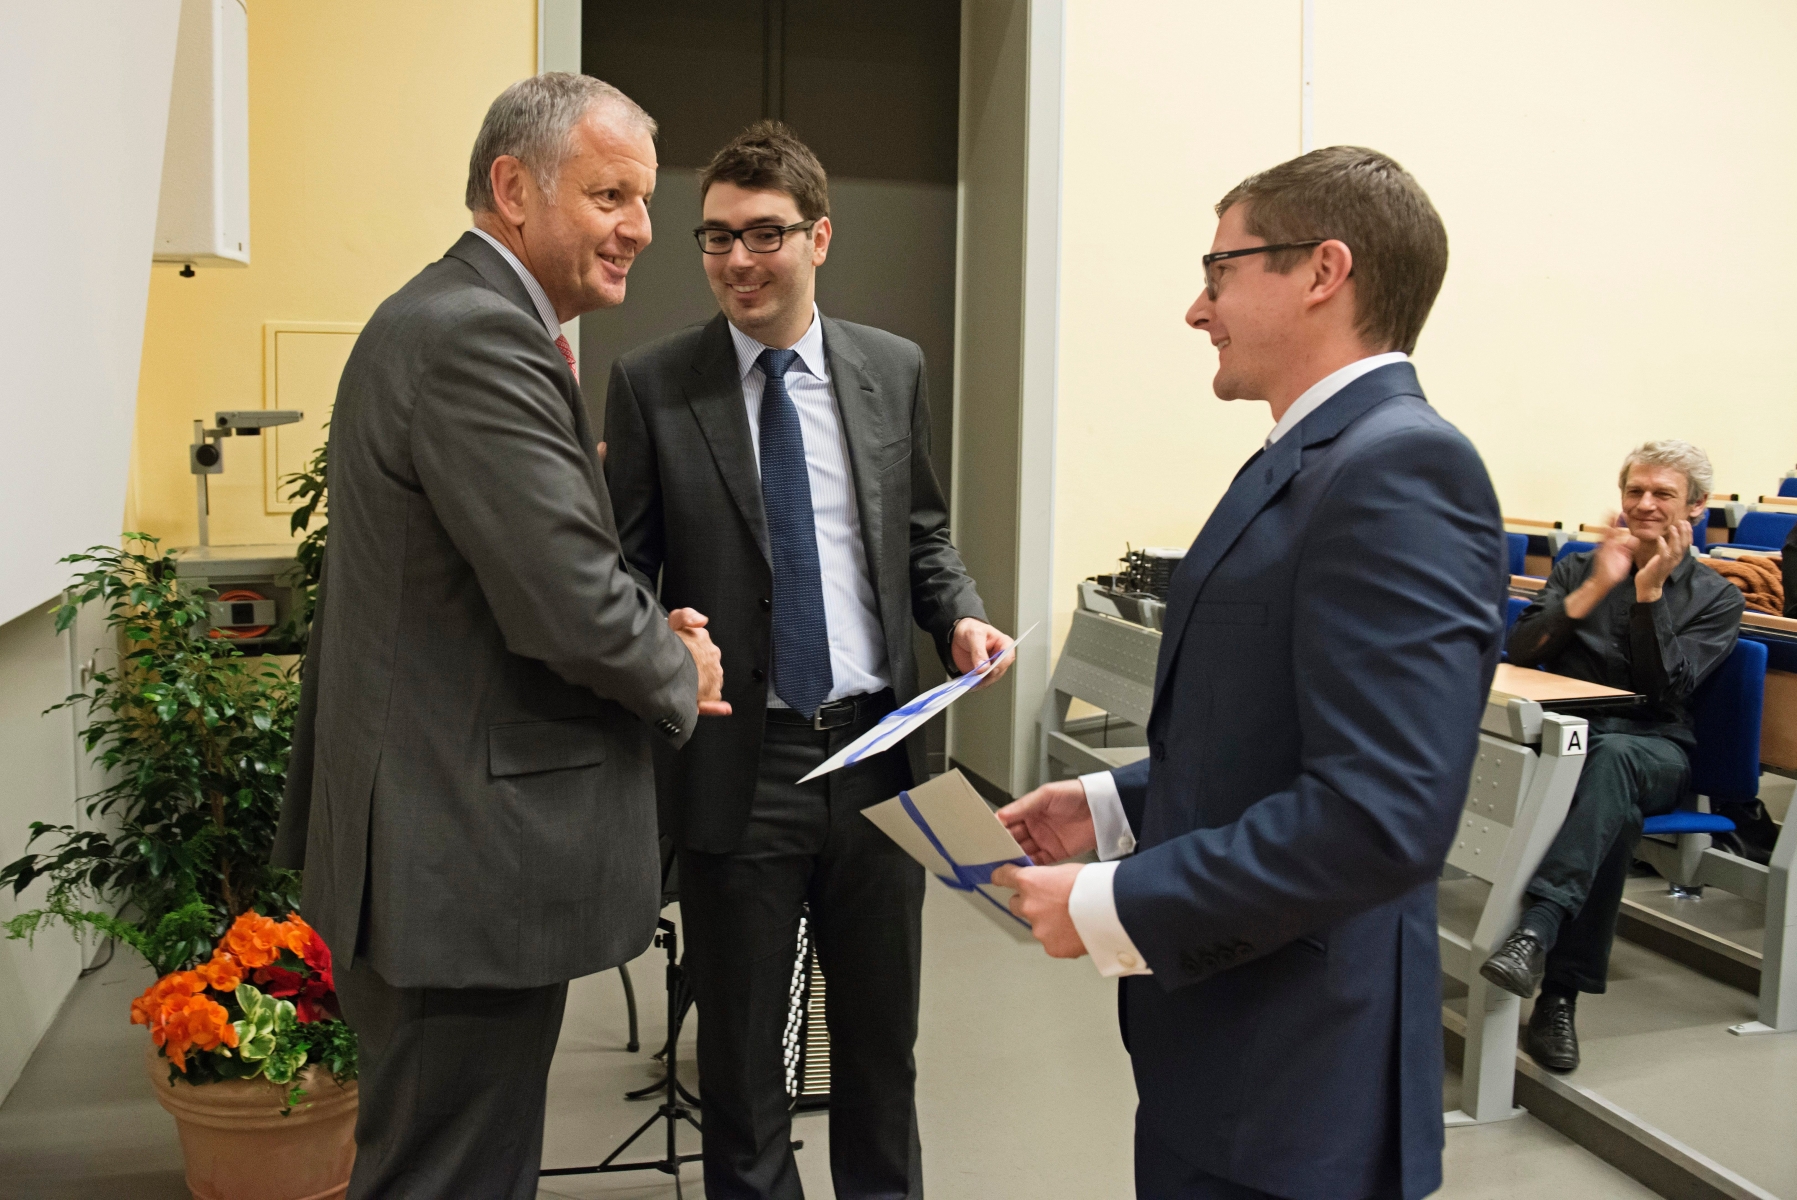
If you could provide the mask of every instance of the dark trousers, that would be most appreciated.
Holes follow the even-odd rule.
[[[1663,737],[1593,731],[1568,815],[1527,889],[1529,896],[1554,902],[1570,914],[1547,958],[1546,981],[1593,994],[1606,990],[1607,966],[1626,878],[1646,817],[1672,811],[1688,788],[1689,764],[1683,747]]]
[[[856,724],[827,732],[770,721],[762,748],[757,788],[747,829],[737,850],[726,855],[681,851],[679,884],[687,963],[699,1011],[698,1044],[706,1195],[713,1200],[797,1200],[803,1193],[793,1156],[781,1041],[787,1018],[801,905],[810,904],[810,930],[825,978],[831,1064],[830,1155],[835,1194],[842,1199],[922,1196],[921,1152],[914,1100],[924,872],[860,812],[909,786],[909,771],[902,747],[800,786],[794,782],[871,725],[881,711],[872,707]]]
[[[567,989],[566,982],[526,989],[394,988],[360,958],[350,970],[336,974],[336,984],[345,1019],[357,1032],[360,1048],[359,1106],[356,1129],[357,1156],[347,1200],[535,1200],[541,1156],[547,1075],[559,1035]]]

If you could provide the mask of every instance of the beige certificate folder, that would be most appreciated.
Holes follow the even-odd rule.
[[[865,810],[864,815],[942,882],[1019,943],[1034,941],[1028,924],[1010,912],[1009,903],[1014,891],[990,883],[992,870],[1005,863],[1029,865],[1028,858],[989,807],[957,769]]]

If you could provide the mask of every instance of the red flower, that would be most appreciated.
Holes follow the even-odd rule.
[[[308,927],[309,937],[304,947],[303,958],[315,977],[323,982],[326,988],[334,990],[334,981],[331,952],[322,937]]]
[[[337,1016],[334,990],[320,977],[305,979],[296,972],[276,967],[258,969],[255,978],[267,995],[276,998],[292,998],[296,1011],[296,1018],[301,1024]]]

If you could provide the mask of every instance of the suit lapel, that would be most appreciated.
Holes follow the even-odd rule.
[[[1192,545],[1172,578],[1157,672],[1157,695],[1175,658],[1198,597],[1210,574],[1252,521],[1298,473],[1304,449],[1332,440],[1356,419],[1388,399],[1404,394],[1421,395],[1412,365],[1404,361],[1376,369],[1347,385],[1241,470]]]
[[[884,536],[883,507],[880,487],[878,453],[888,439],[879,390],[849,334],[839,321],[823,318],[825,349],[838,411],[844,430],[870,580],[877,584]]]
[[[725,318],[721,314],[706,326],[690,372],[683,383],[683,390],[728,491],[752,533],[763,558],[772,562],[752,435],[749,427],[737,359]]]

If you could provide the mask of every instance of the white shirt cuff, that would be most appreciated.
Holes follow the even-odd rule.
[[[1111,978],[1120,976],[1153,974],[1122,925],[1116,910],[1113,891],[1113,877],[1119,864],[1114,861],[1084,865],[1077,875],[1069,900],[1069,914],[1085,946],[1101,976]]]
[[[1080,776],[1093,822],[1098,856],[1103,861],[1111,861],[1133,854],[1137,841],[1130,829],[1114,779],[1110,772],[1104,771]]]

